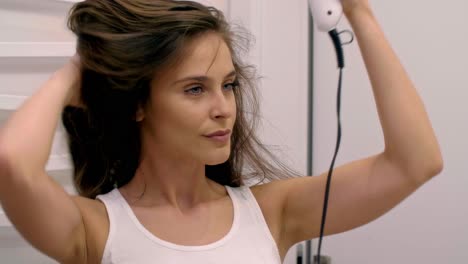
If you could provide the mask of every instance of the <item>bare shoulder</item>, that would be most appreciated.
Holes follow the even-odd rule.
[[[87,263],[100,263],[102,258],[109,231],[109,222],[106,209],[104,204],[99,200],[95,199],[91,199],[79,196],[72,196],[72,198],[80,209],[83,218],[83,222],[85,227],[86,232],[87,250]]]
[[[87,198],[82,196],[72,196],[72,198],[77,205],[84,214],[91,214],[91,215],[95,214],[106,217],[107,219],[107,212],[105,206],[100,200]]]
[[[276,180],[263,184],[256,185],[249,187],[260,205],[266,209],[273,210],[281,210],[285,204],[285,200],[291,188],[297,182],[302,180],[299,178],[290,178],[286,179]]]
[[[286,187],[288,180],[276,180],[268,183],[251,186],[250,188],[260,206],[263,208],[270,210],[277,210],[281,208],[282,203],[286,196],[286,192],[287,188]]]

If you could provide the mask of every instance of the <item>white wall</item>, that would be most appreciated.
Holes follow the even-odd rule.
[[[333,264],[377,263],[382,264],[409,263],[468,263],[468,172],[468,141],[466,137],[468,130],[467,114],[468,83],[468,32],[467,1],[461,0],[435,1],[408,1],[404,0],[382,1],[371,1],[386,34],[417,87],[425,105],[441,145],[445,163],[444,171],[383,217],[365,226],[349,232],[325,238],[322,252],[331,256]],[[345,48],[346,66],[342,96],[342,142],[336,166],[383,150],[383,138],[370,87],[356,42]],[[327,171],[333,155],[336,138],[336,93],[337,73],[334,52],[327,36],[317,31],[314,43],[315,86],[314,133],[314,174]],[[338,29],[349,29],[349,24],[344,20]]]
[[[73,47],[74,37],[65,27],[65,14],[71,4],[48,0],[35,1],[25,0],[0,0],[0,126],[13,110],[42,83],[59,67],[67,60],[62,54],[73,54]],[[23,263],[32,263],[37,264],[56,263],[30,246],[10,225],[0,207],[0,263],[10,264]],[[59,128],[52,147],[52,157],[62,157],[67,151]],[[47,170],[53,175],[51,168],[49,165]],[[68,176],[62,178],[69,180]],[[59,180],[61,184],[65,182]]]
[[[308,11],[307,0],[288,1],[276,0],[237,0],[230,3],[231,22],[243,24],[253,34],[255,42],[250,55],[250,62],[256,66],[262,79],[260,83],[262,125],[259,132],[266,143],[274,145],[282,150],[284,159],[292,166],[299,171],[305,171],[306,163],[307,98],[308,72]]]

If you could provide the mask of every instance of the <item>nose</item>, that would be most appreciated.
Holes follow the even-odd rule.
[[[232,116],[235,111],[235,101],[234,94],[230,92],[226,92],[221,89],[220,90],[215,92],[212,97],[211,117],[215,119],[232,117]]]

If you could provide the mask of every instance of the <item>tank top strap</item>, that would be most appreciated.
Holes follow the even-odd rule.
[[[125,217],[124,211],[119,200],[118,188],[113,190],[106,194],[97,195],[96,199],[101,201],[105,206],[107,212],[109,224],[109,231],[108,236],[104,250],[102,259],[102,263],[113,263],[111,254],[112,243],[114,239],[117,227],[116,226],[117,219]]]
[[[267,224],[266,220],[262,212],[261,208],[249,186],[244,185],[239,187],[234,188],[226,186],[232,193],[232,194],[237,199],[233,199],[233,203],[237,202],[240,209],[240,214],[246,214],[251,216],[253,221],[257,226],[272,243],[276,244],[274,239]]]

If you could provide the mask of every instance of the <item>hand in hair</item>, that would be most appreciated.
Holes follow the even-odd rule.
[[[368,0],[342,0],[343,10],[346,15],[349,16],[356,12],[356,11],[363,10],[370,10],[370,4]]]
[[[65,106],[84,107],[84,106],[81,100],[81,62],[80,55],[76,54],[71,57],[67,64],[64,65],[59,71],[64,74],[66,78],[73,80],[73,84],[68,92]]]

